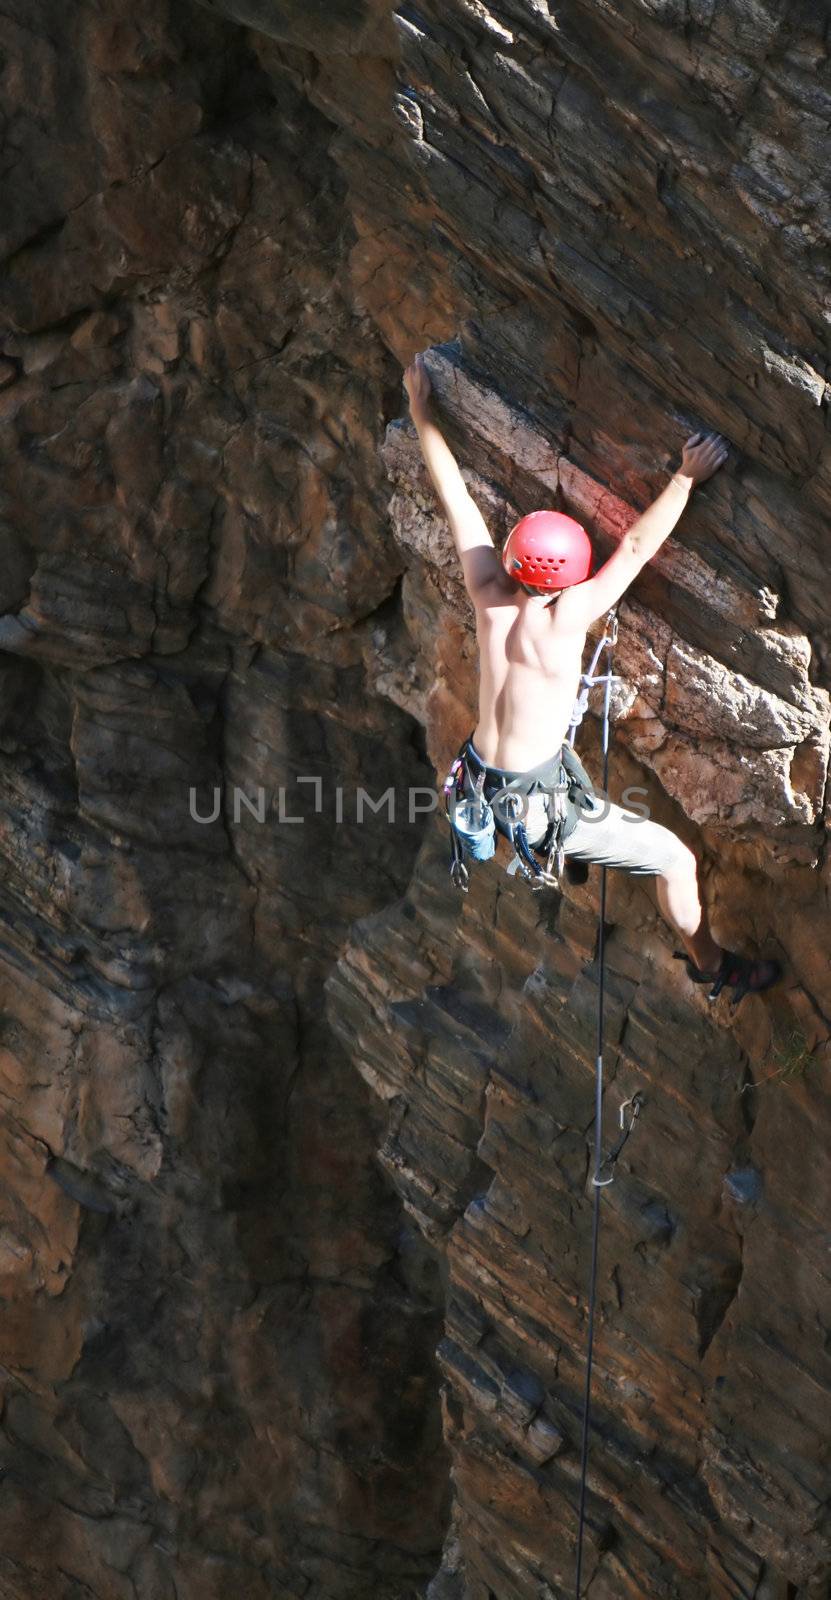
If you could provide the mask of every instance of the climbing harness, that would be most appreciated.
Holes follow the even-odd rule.
[[[467,891],[469,875],[460,873],[459,866],[469,859],[488,860],[495,852],[495,830],[503,834],[513,846],[515,856],[507,868],[509,875],[517,872],[534,888],[556,883],[563,864],[562,842],[576,823],[581,798],[594,793],[592,782],[573,750],[564,744],[558,756],[509,779],[486,795],[484,789],[489,770],[467,739],[457,755],[444,784],[445,807],[451,833],[451,875],[456,886]],[[528,802],[540,793],[546,797],[546,822],[543,837],[533,847],[529,842],[526,823]],[[536,857],[540,855],[546,856],[545,865]]]

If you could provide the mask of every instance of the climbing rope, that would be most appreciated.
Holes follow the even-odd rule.
[[[620,1107],[621,1137],[604,1159],[603,1152],[603,1064],[604,948],[607,868],[601,867],[598,949],[599,976],[595,1086],[593,1204],[591,1258],[588,1305],[587,1353],[583,1411],[576,1567],[576,1600],[581,1600],[583,1553],[586,1515],[588,1452],[591,1421],[591,1396],[600,1222],[601,1189],[613,1181],[615,1165],[640,1113],[643,1098],[638,1092]],[[581,691],[574,709],[569,738],[570,743],[587,708],[589,689],[596,683],[605,682],[602,733],[603,769],[602,787],[605,795],[608,786],[610,702],[614,645],[617,641],[617,606],[607,614],[605,629],[595,651],[588,673],[583,676]],[[595,674],[604,646],[608,651],[607,672]]]
[[[608,760],[608,734],[611,685],[613,681],[618,681],[612,671],[612,653],[618,637],[617,604],[607,614],[602,635],[595,649],[588,672],[581,675],[581,687],[572,712],[572,719],[567,733],[568,742],[573,744],[577,730],[587,709],[590,689],[600,682],[605,683],[603,733],[603,747],[605,760],[603,785],[605,791]],[[596,675],[598,660],[605,646],[609,649],[608,667],[606,673]]]

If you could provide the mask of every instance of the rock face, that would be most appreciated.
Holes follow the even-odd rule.
[[[0,22],[13,166],[4,207],[2,454],[2,996],[0,1208],[0,1592],[10,1600],[95,1594],[99,1599],[403,1595],[436,1571],[449,1507],[434,1351],[442,1330],[438,1265],[372,1161],[385,1120],[325,1022],[321,984],[352,923],[405,890],[425,819],[357,813],[358,792],[434,785],[417,725],[367,684],[367,672],[395,619],[403,560],[385,524],[388,483],[378,452],[395,365],[349,295],[344,185],[329,154],[332,126],[281,74],[267,75],[245,30],[187,5],[63,9],[44,3]]]
[[[713,1008],[683,977],[648,883],[610,874],[606,950],[607,1127],[636,1089],[645,1109],[604,1199],[586,1569],[592,1600],[825,1600],[831,1583],[828,1483],[831,968],[829,960],[828,259],[827,17],[810,0],[467,0],[293,5],[281,0],[63,8],[39,0],[0,21],[7,157],[0,291],[2,944],[0,1588],[5,1598],[208,1600],[234,1586],[252,1600],[552,1600],[572,1593],[591,1209],[590,1160],[599,883],[533,896],[491,863],[461,901],[448,884],[445,834],[427,801],[475,712],[475,646],[459,569],[401,402],[400,366],[424,346],[448,437],[495,536],[540,503],[582,516],[603,555],[657,490],[686,431],[713,426],[730,438],[731,458],[621,605],[609,791],[644,787],[651,812],[697,849],[716,938],[781,954],[787,978],[773,996]],[[579,751],[599,778],[595,697]]]

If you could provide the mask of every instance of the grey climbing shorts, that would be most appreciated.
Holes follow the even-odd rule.
[[[686,846],[670,829],[643,816],[642,812],[628,810],[608,800],[599,792],[588,802],[571,834],[564,842],[565,857],[597,865],[620,869],[636,875],[665,874],[682,865],[686,856]]]

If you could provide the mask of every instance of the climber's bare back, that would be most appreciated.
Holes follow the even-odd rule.
[[[475,602],[480,669],[479,716],[473,738],[475,749],[490,766],[523,772],[554,755],[566,737],[579,687],[587,629],[584,607],[575,604],[574,592],[562,591],[557,599],[527,595],[511,579],[500,574],[476,593]]]
[[[474,746],[487,764],[519,773],[541,764],[557,753],[567,732],[579,684],[586,635],[591,622],[607,615],[675,527],[695,486],[711,477],[727,460],[727,443],[717,434],[693,433],[683,446],[681,466],[650,506],[628,527],[613,552],[593,576],[572,581],[561,590],[553,606],[537,590],[523,590],[513,568],[509,577],[495,548],[493,538],[430,411],[431,383],[420,354],[403,375],[412,417],[430,476],[444,509],[462,565],[465,584],[476,610],[480,663],[479,719],[474,734]]]

